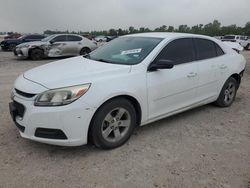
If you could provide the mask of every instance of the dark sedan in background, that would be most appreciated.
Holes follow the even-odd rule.
[[[11,39],[3,40],[0,44],[1,47],[3,51],[4,50],[8,51],[7,50],[11,51],[18,45],[25,42],[39,41],[43,39],[44,38],[46,37],[43,35],[35,34],[31,34],[33,35],[26,35],[22,36],[17,39]]]

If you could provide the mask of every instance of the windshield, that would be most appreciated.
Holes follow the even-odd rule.
[[[53,38],[54,38],[55,35],[51,35],[41,40],[43,42],[47,42]]]
[[[22,36],[21,36],[17,39],[22,39],[26,37],[28,35],[24,35]]]
[[[163,40],[161,38],[139,37],[122,37],[120,38],[114,39],[114,40],[99,48],[92,52],[87,56],[85,57],[87,58],[108,63],[119,64],[131,65],[140,63],[141,61],[145,59],[150,52]]]

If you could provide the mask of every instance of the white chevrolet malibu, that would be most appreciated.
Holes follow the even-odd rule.
[[[125,36],[116,39],[92,52],[84,57],[80,56],[51,63],[30,70],[19,76],[16,81],[11,95],[13,100],[10,104],[10,113],[22,137],[43,143],[66,146],[72,146],[85,145],[90,139],[97,147],[108,149],[118,147],[128,140],[136,126],[147,124],[192,108],[213,102],[221,107],[228,107],[233,103],[242,78],[245,67],[245,58],[216,39],[205,36],[188,34],[172,33],[145,33]]]

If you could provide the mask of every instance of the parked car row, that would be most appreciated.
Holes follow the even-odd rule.
[[[8,35],[4,37],[4,40],[11,39],[16,39],[22,36],[20,33],[14,33],[10,32],[9,34],[8,32]]]
[[[95,41],[100,42],[108,42],[118,37],[116,36],[106,36],[100,35],[102,36],[96,36],[94,39]]]
[[[38,60],[42,59],[46,57],[56,57],[71,56],[84,55],[89,53],[93,50],[97,48],[97,45],[92,41],[86,38],[79,35],[71,34],[56,34],[47,37],[39,41],[24,43],[21,44],[17,46],[14,50],[14,54],[19,57],[26,58],[30,58],[33,60]]]
[[[249,50],[250,46],[250,38],[248,36],[236,35],[226,35],[220,39],[222,40],[220,41],[227,42],[234,42],[240,44],[245,50]]]
[[[26,35],[22,36],[17,39],[8,39],[1,41],[0,45],[3,51],[13,51],[15,56],[19,58],[29,58],[33,60],[39,60],[48,57],[56,57],[84,55],[89,53],[94,50],[99,46],[101,46],[117,37],[115,36],[100,36],[93,38],[89,35],[84,35],[82,36],[74,34],[57,34],[48,36],[36,34]]]
[[[0,44],[1,48],[3,49],[1,50],[7,50],[11,51],[14,50],[16,46],[22,43],[34,41],[39,41],[46,37],[44,35],[34,34],[32,35],[24,35],[16,39],[9,39],[3,40]]]

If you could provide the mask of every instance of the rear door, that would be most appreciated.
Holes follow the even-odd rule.
[[[196,49],[196,57],[198,65],[198,79],[197,96],[199,100],[199,101],[212,99],[213,98],[218,95],[219,83],[219,77],[220,71],[219,73],[220,68],[222,70],[228,68],[221,62],[224,62],[223,57],[224,53],[222,49],[214,42],[210,40],[198,38],[197,37],[194,41]]]
[[[68,35],[67,38],[67,45],[65,46],[65,50],[67,54],[74,55],[78,55],[80,54],[80,50],[82,49],[80,49],[82,45],[82,38],[80,36],[72,35]]]
[[[174,113],[174,112],[183,108],[188,107],[193,104],[197,101],[196,96],[196,88],[198,83],[197,74],[198,69],[197,64],[194,60],[195,60],[195,52],[192,38],[184,38],[182,39],[178,39],[171,42],[163,49],[157,57],[155,61],[159,60],[159,59],[174,63],[174,67],[171,69],[160,69],[156,71],[150,72],[147,73],[148,104],[149,108],[149,119],[153,119],[169,113]]]
[[[66,56],[69,54],[67,54],[65,49],[67,44],[67,35],[58,35],[60,36],[56,36],[53,40],[52,38],[53,44],[51,46],[51,50],[53,54],[53,55],[57,56],[66,55]]]

